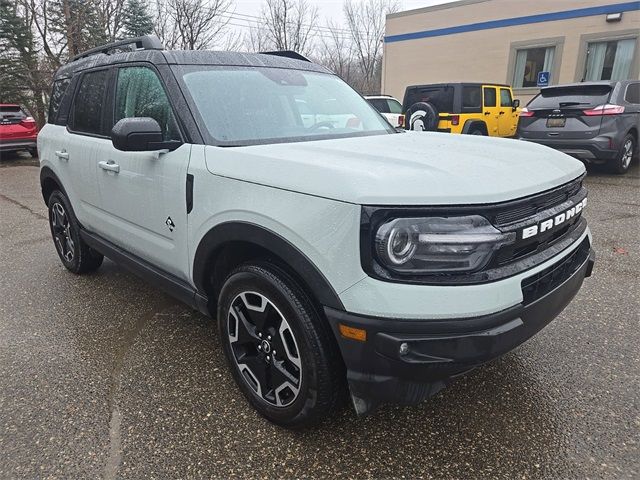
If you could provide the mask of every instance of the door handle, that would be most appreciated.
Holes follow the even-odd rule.
[[[503,115],[506,113],[504,111],[500,111],[499,114],[499,115]]]
[[[55,151],[55,155],[60,159],[67,160],[69,159],[69,155],[67,151],[66,153],[66,150],[63,150],[59,151]]]
[[[116,164],[111,160],[107,161],[100,161],[98,164],[100,168],[107,171],[111,171],[117,173],[118,173],[120,168],[118,164]]]
[[[484,112],[484,115],[489,115],[492,113],[490,112]]]

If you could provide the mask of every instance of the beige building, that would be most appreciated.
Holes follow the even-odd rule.
[[[590,80],[640,78],[640,1],[602,0],[463,0],[451,3],[387,15],[381,91],[402,100],[407,85],[448,82],[484,82],[507,83],[514,87],[515,98],[520,98],[523,105],[538,92],[538,79],[549,72],[549,85]]]

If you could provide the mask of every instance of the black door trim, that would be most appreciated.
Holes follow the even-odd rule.
[[[193,286],[169,273],[154,266],[133,254],[122,249],[96,234],[81,229],[81,237],[88,245],[123,267],[182,302],[205,315],[211,316],[207,307],[208,301],[207,297],[198,292]]]

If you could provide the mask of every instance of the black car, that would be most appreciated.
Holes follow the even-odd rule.
[[[591,164],[606,164],[613,172],[622,174],[628,170],[632,159],[638,152],[638,132],[640,128],[640,81],[626,80],[628,81],[608,81],[583,83],[546,87],[523,108],[520,114],[518,133],[521,139],[535,142],[554,148]]]

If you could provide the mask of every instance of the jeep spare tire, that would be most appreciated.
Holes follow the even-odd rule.
[[[405,118],[409,119],[407,126],[409,130],[424,131],[436,131],[439,121],[439,112],[433,104],[425,102],[419,102],[414,104],[407,110]]]

